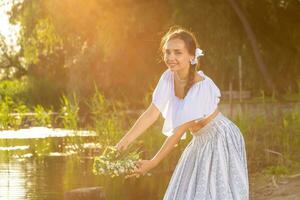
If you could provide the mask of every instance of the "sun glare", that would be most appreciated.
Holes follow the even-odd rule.
[[[15,50],[18,50],[17,43],[18,35],[20,28],[20,26],[18,25],[13,25],[9,23],[9,17],[7,13],[10,9],[12,5],[9,0],[2,0],[0,4],[0,34],[4,36],[6,44],[10,46]]]

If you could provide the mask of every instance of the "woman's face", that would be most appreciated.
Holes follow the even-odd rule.
[[[189,54],[188,50],[183,40],[179,39],[175,38],[177,39],[172,39],[166,42],[166,43],[163,50],[164,60],[164,61],[169,69],[173,71],[181,70],[186,68],[188,69],[189,68],[191,59],[193,59],[193,56]]]

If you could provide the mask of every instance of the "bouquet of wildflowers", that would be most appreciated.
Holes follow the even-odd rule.
[[[93,171],[94,175],[108,175],[112,177],[129,174],[132,173],[137,166],[134,161],[142,160],[140,158],[140,154],[141,152],[137,150],[130,152],[126,151],[122,152],[120,152],[113,146],[107,146],[103,152],[100,156],[94,158]]]

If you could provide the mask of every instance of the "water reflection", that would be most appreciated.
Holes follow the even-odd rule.
[[[141,200],[155,200],[162,199],[162,196],[165,190],[171,174],[164,174],[154,173],[152,177],[144,177],[137,179],[124,179],[120,177],[112,178],[96,176],[92,174],[92,169],[93,159],[84,159],[77,157],[60,157],[56,156],[54,157],[48,156],[41,159],[33,158],[22,158],[24,159],[9,158],[3,159],[8,156],[0,155],[0,200],[62,200],[63,198],[64,192],[75,188],[103,186],[105,194],[107,200]]]
[[[22,200],[26,199],[26,193],[27,195],[26,189],[30,184],[31,183],[26,181],[26,174],[24,170],[23,171],[22,166],[17,163],[13,162],[9,162],[7,163],[0,163],[0,199],[7,200],[13,199],[14,200]]]
[[[0,165],[0,200],[21,200],[50,199],[48,200],[62,199],[62,193],[60,181],[61,175],[60,170],[62,163],[54,162],[51,164],[43,161],[39,161],[31,159],[9,159],[5,160],[1,160]],[[53,169],[49,169],[49,167],[53,167]]]

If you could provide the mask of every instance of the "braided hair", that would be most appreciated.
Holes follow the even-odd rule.
[[[193,33],[181,27],[175,26],[174,26],[169,29],[169,30],[162,38],[160,45],[162,51],[166,43],[170,40],[175,39],[179,39],[183,40],[189,53],[189,54],[194,55],[196,47],[198,46],[197,41]],[[188,91],[192,86],[194,82],[195,77],[195,73],[197,69],[198,64],[190,64],[188,75],[188,80],[184,88],[184,95],[185,97]]]

